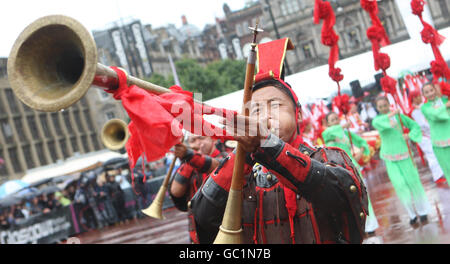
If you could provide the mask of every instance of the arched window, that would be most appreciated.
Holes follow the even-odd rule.
[[[391,37],[391,33],[393,33],[393,30],[391,21],[391,17],[387,15],[386,14],[385,10],[381,7],[379,6],[378,10],[379,8],[378,16],[382,24],[385,29],[388,36]]]
[[[346,17],[343,22],[343,25],[345,37],[344,36],[347,46],[351,49],[355,49],[360,47],[360,43],[361,43],[360,39],[359,28],[350,17]]]
[[[448,18],[450,14],[449,13],[448,4],[448,0],[439,0],[439,5],[442,15],[444,18]]]
[[[309,34],[301,33],[297,35],[297,43],[300,43],[295,47],[298,49],[296,53],[301,54],[299,59],[301,60],[299,61],[311,59],[315,57],[316,57],[315,49],[313,40],[308,37],[312,35],[313,34]]]

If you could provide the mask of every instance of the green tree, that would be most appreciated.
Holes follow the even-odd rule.
[[[168,81],[168,78],[166,78],[162,75],[157,73],[153,73],[150,78],[146,78],[146,81],[150,82],[156,85],[162,86],[163,87],[168,88],[171,86]]]
[[[206,67],[201,65],[194,59],[185,58],[175,62],[175,65],[182,88],[189,91],[202,94],[202,100],[207,100],[242,89],[244,84],[246,61],[228,60],[223,60],[214,62],[207,65]],[[174,84],[174,77],[171,75],[166,78],[160,74],[154,73],[148,80],[149,82],[168,88]]]

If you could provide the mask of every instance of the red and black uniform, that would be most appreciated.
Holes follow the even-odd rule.
[[[325,148],[313,149],[299,143],[301,140],[294,140],[292,145],[285,142],[274,135],[270,135],[254,154],[248,155],[246,167],[246,182],[243,189],[244,198],[243,207],[243,223],[244,243],[361,243],[363,239],[365,223],[367,212],[367,197],[366,188],[358,176],[358,172],[345,152],[337,148]],[[200,243],[212,243],[216,236],[224,214],[230,186],[235,154],[231,153],[210,176],[191,201],[191,209],[193,213]]]
[[[183,185],[189,185],[186,194],[182,197],[175,197],[169,192],[176,208],[182,211],[188,211],[190,239],[192,243],[198,243],[195,227],[192,214],[188,209],[188,203],[209,175],[205,172],[209,171],[212,165],[212,158],[219,159],[226,157],[227,153],[222,153],[218,150],[216,148],[210,156],[201,154],[188,148],[187,155],[181,160],[183,162],[171,178],[169,184],[170,186],[174,180]]]

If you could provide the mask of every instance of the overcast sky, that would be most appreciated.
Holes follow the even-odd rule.
[[[89,0],[79,0],[75,1],[61,0],[4,0],[1,5],[0,24],[0,57],[7,57],[11,49],[14,42],[22,30],[29,24],[40,17],[53,14],[63,14],[74,18],[80,22],[90,31],[98,29],[103,29],[109,23],[117,20],[121,18],[133,17],[139,19],[145,24],[151,24],[156,27],[174,23],[177,27],[181,26],[181,15],[186,15],[188,22],[195,25],[201,29],[207,24],[213,24],[215,21],[215,17],[224,17],[222,6],[226,2],[233,11],[243,8],[246,0]]]

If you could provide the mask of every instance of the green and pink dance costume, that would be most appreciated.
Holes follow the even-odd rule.
[[[349,156],[356,167],[361,173],[361,169],[358,163],[354,158],[352,154],[351,149],[350,139],[348,135],[348,131],[346,131],[339,125],[335,125],[327,128],[322,134],[323,139],[324,139],[326,146],[338,147],[345,151]],[[371,203],[370,197],[368,195],[368,208],[369,212],[368,216],[366,220],[366,224],[365,231],[368,233],[374,232],[379,226]],[[369,146],[366,141],[356,134],[352,132],[350,132],[351,139],[353,146],[360,148],[364,148],[363,155],[369,155],[370,151]],[[364,180],[365,179],[361,177]]]
[[[432,101],[429,101],[423,105],[422,104],[421,110],[423,113],[429,124],[432,144],[433,150],[439,164],[443,171],[448,183],[450,184],[450,118],[449,109],[444,105],[448,102],[448,98],[442,97],[436,97],[436,99]]]
[[[379,114],[372,122],[373,127],[378,130],[381,138],[380,158],[384,160],[389,178],[399,199],[406,209],[411,220],[416,219],[416,212],[420,216],[424,216],[429,213],[430,207],[428,200],[421,182],[419,174],[409,154],[407,143],[403,136],[402,128],[398,115],[390,117],[386,114]],[[411,130],[408,134],[409,138],[415,142],[421,142],[422,138],[422,133],[419,125],[414,121],[401,113],[401,120],[404,126]]]

